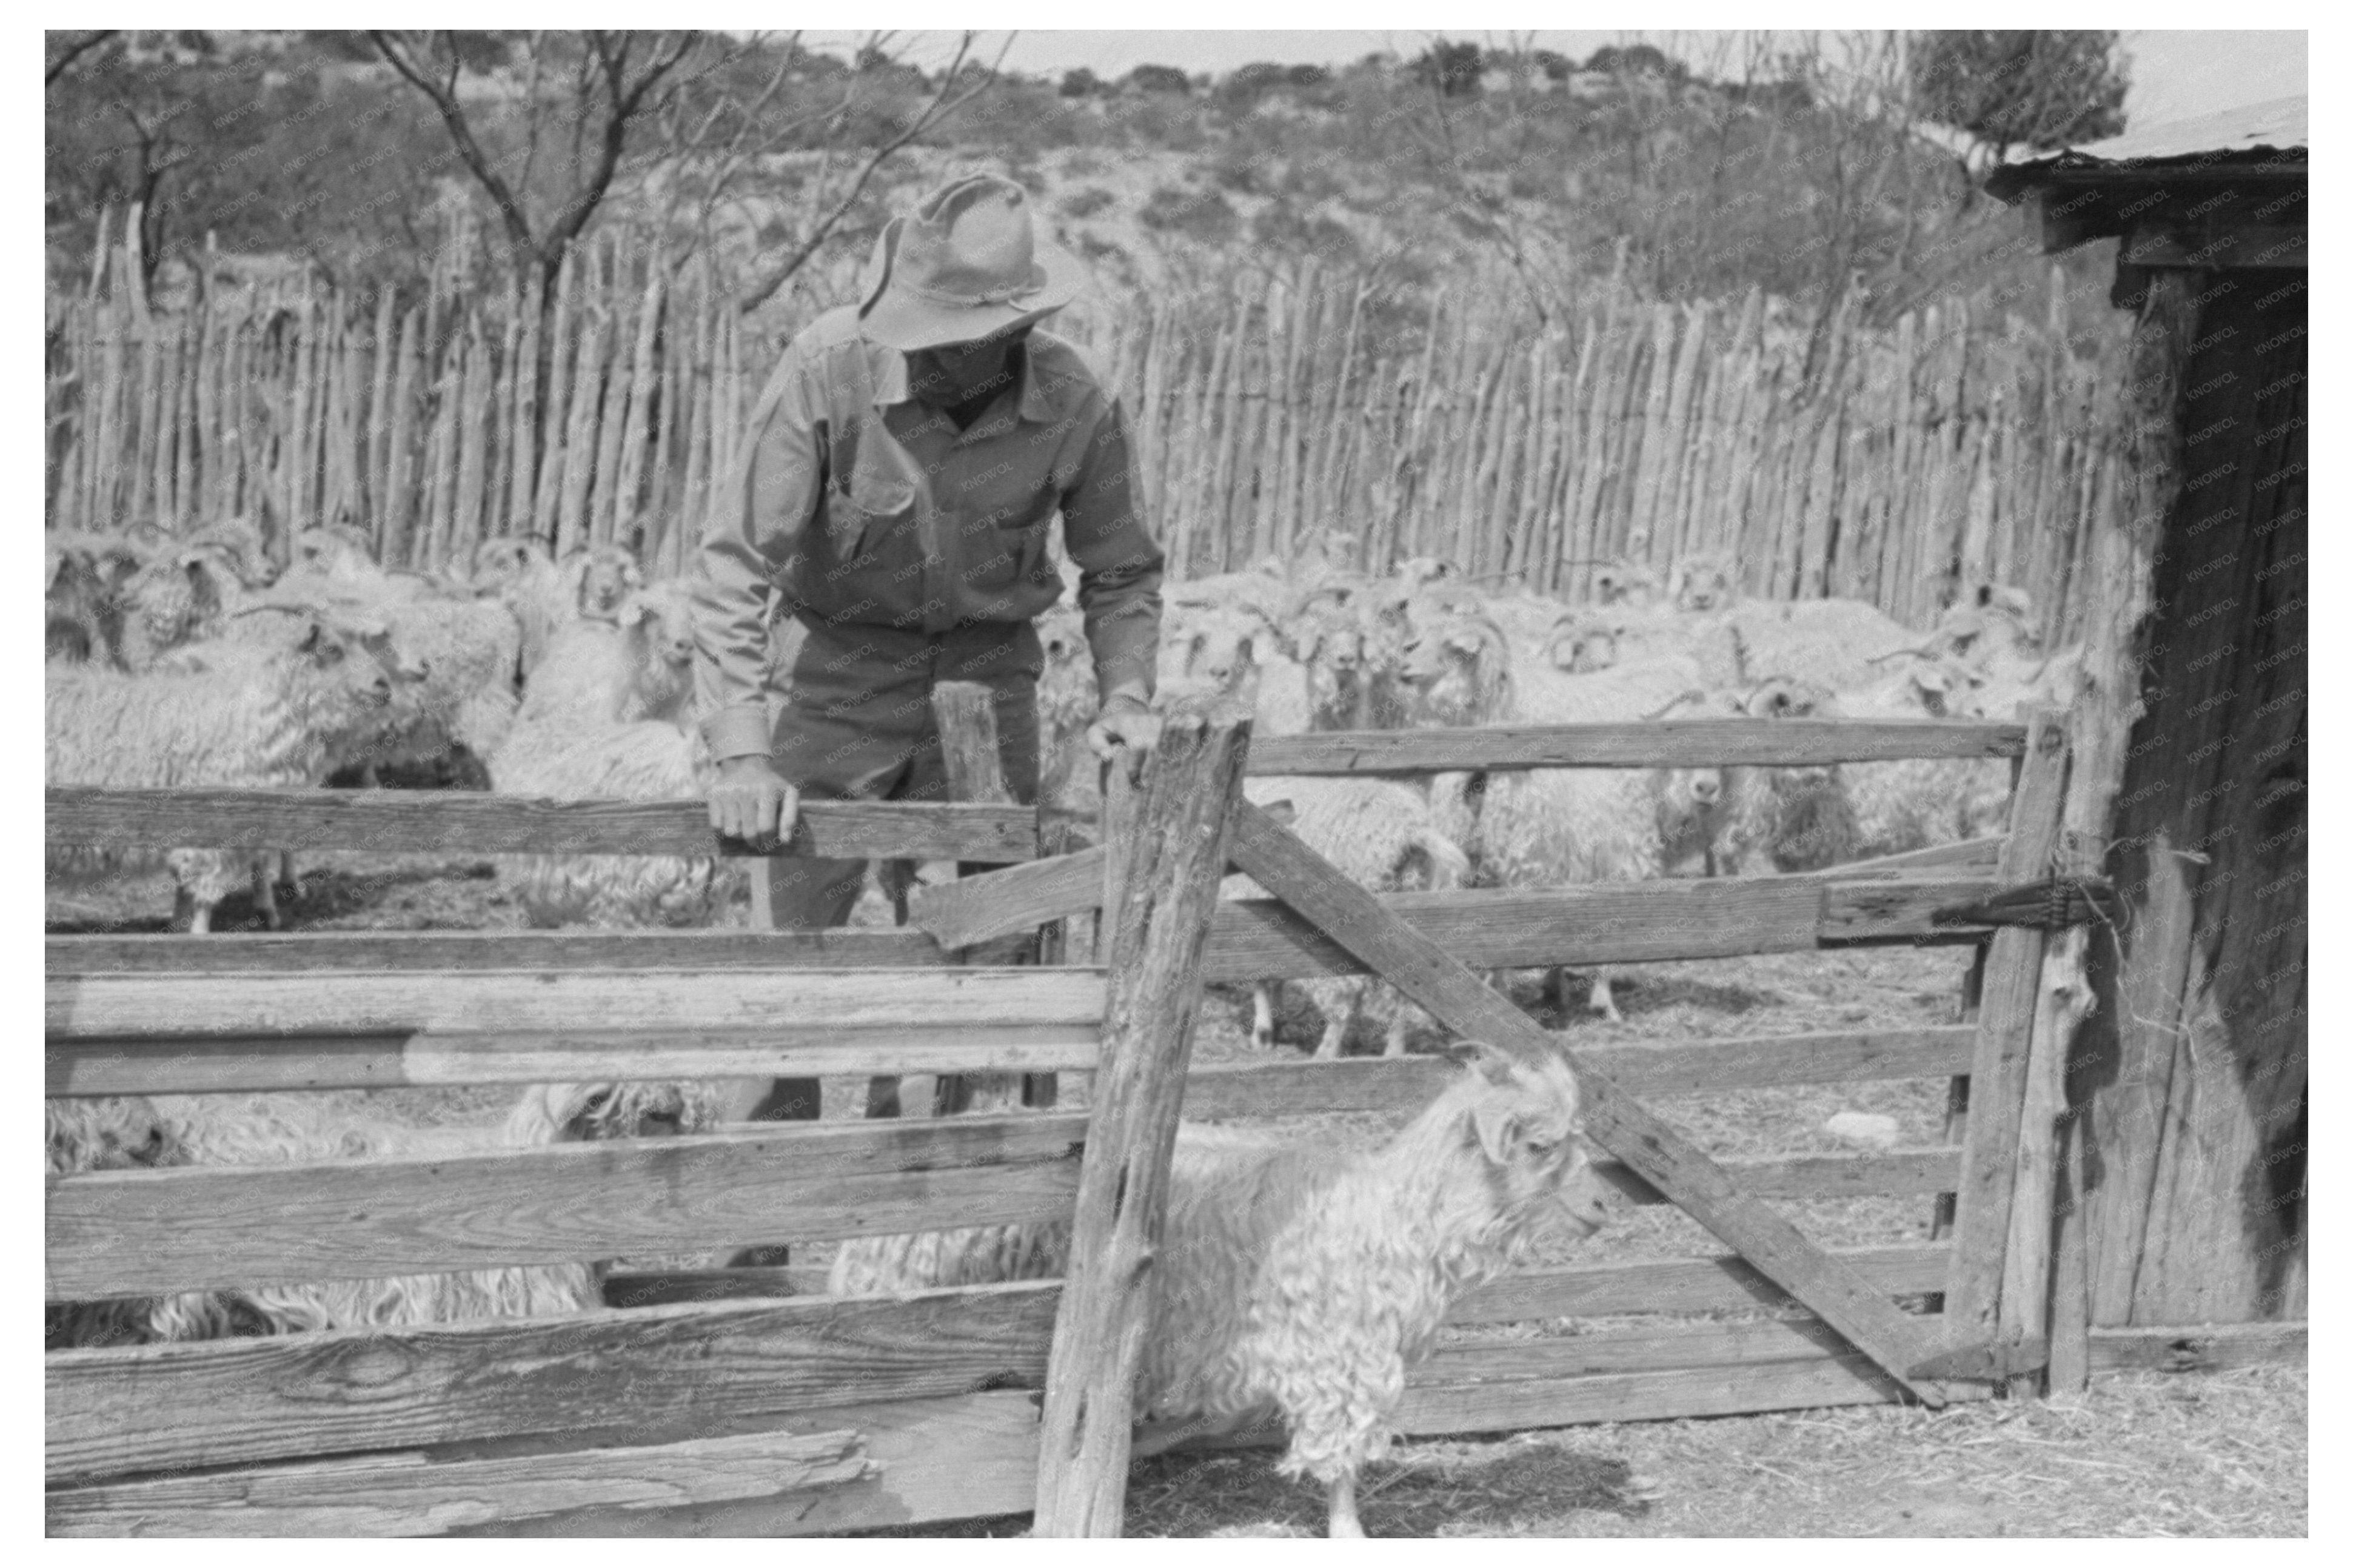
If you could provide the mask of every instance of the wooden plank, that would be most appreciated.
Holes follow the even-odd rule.
[[[714,837],[704,801],[568,801],[435,791],[186,789],[143,790],[49,787],[45,793],[48,842],[166,845],[177,848],[337,850],[368,853],[607,853],[695,856],[751,854],[742,844]],[[835,800],[805,802],[793,839],[778,853],[850,858],[892,856],[1010,863],[1034,858],[1035,812],[1029,808],[947,803]]]
[[[705,1078],[888,1073],[1092,1071],[1098,1054],[1099,1024],[850,1028],[822,1022],[728,1031],[671,1030],[280,1036],[216,1039],[138,1039],[52,1042],[45,1052],[46,1094],[55,1097],[210,1093],[607,1081],[648,1078]]]
[[[453,1534],[607,1537],[625,1536],[715,1538],[806,1536],[1023,1512],[1034,1495],[1038,1446],[1035,1394],[1008,1391],[943,1399],[852,1406],[793,1420],[793,1425],[815,1431],[843,1424],[860,1432],[877,1473],[865,1480],[778,1499],[665,1510],[594,1510],[510,1526],[452,1531]]]
[[[49,1536],[165,1536],[386,1537],[438,1534],[454,1528],[538,1519],[586,1508],[629,1511],[800,1495],[871,1478],[880,1472],[856,1430],[803,1436],[775,1432],[676,1443],[438,1463],[416,1453],[128,1482],[49,1492],[45,1499]]]
[[[1984,927],[1940,926],[1930,918],[1936,908],[1989,895],[2000,887],[1993,879],[1881,877],[1841,882],[1808,875],[1679,880],[1525,889],[1481,889],[1376,895],[1376,905],[1471,967],[1484,969],[1572,963],[1653,962],[1815,949],[1827,939],[1851,944],[1961,942],[1980,938]],[[1238,899],[1220,905],[1205,960],[1205,978],[1214,983],[1364,972],[1367,965],[1302,916],[1272,899]]]
[[[1975,1031],[1965,1024],[1900,1030],[1736,1038],[1655,1046],[1641,1044],[1587,1048],[1582,1054],[1627,1091],[1651,1096],[1709,1093],[1732,1089],[1939,1075],[1966,1070]],[[1212,1120],[1349,1111],[1377,1111],[1402,1116],[1417,1115],[1461,1070],[1443,1058],[1407,1056],[1399,1058],[1197,1065],[1187,1076],[1186,1111],[1187,1119]]]
[[[1781,719],[1649,720],[1630,723],[1331,732],[1267,737],[1252,754],[1251,775],[1377,774],[1471,769],[1503,770],[1551,767],[1653,768],[1724,765],[1796,766],[1916,758],[2018,757],[2024,741],[2020,725],[1925,719],[1904,720]]]
[[[610,1270],[599,1281],[606,1305],[617,1309],[703,1302],[826,1296],[829,1271],[826,1266],[784,1265],[678,1271]]]
[[[353,931],[243,934],[229,941],[217,935],[49,936],[45,939],[45,969],[50,975],[154,971],[200,972],[389,969],[830,969],[944,967],[948,958],[927,934],[902,929],[840,928],[811,931],[723,930],[645,930]]]
[[[1588,1134],[1852,1341],[1896,1380],[1923,1354],[1918,1330],[1853,1272],[1810,1243],[1786,1220],[1739,1189],[1721,1166],[1572,1054],[1582,1089],[1582,1113]],[[1558,1049],[1556,1043],[1515,1006],[1244,801],[1237,807],[1233,853],[1250,875],[1341,940],[1392,984],[1463,1036],[1535,1054]],[[1904,1383],[1931,1405],[1944,1402],[1939,1389]]]
[[[1788,1295],[1735,1254],[1698,1259],[1663,1259],[1525,1270],[1493,1280],[1459,1299],[1448,1312],[1449,1322],[1464,1323],[1649,1312],[1696,1312],[1792,1305]],[[1923,1294],[1942,1289],[1950,1250],[1942,1245],[1909,1245],[1867,1249],[1833,1249],[1833,1253],[1877,1288],[1893,1295]]]
[[[1041,1423],[1033,1537],[1116,1537],[1122,1533],[1133,1396],[1148,1315],[1152,1257],[1160,1232],[1184,1086],[1202,993],[1201,960],[1227,859],[1226,841],[1234,812],[1249,809],[1240,793],[1250,733],[1250,721],[1179,713],[1169,718],[1145,769],[1133,832],[1118,835],[1126,847],[1108,954],[1111,991],[1072,1225],[1066,1289],[1057,1319]]]
[[[824,1029],[947,1028],[1000,1025],[1086,1025],[1103,1019],[1105,985],[1101,970],[1071,969],[942,969],[642,970],[623,973],[510,970],[175,974],[145,972],[46,977],[44,1033],[52,1040],[152,1036],[222,1038],[264,1034],[552,1033],[568,1032],[776,1030],[820,1032]]]
[[[1895,1194],[1930,1194],[1949,1190],[1960,1169],[1959,1151],[1946,1146],[1870,1154],[1725,1158],[1714,1162],[1748,1197],[1806,1200]],[[1623,1161],[1605,1159],[1591,1161],[1593,1172],[1634,1204],[1657,1204],[1673,1201]]]
[[[2182,1327],[2154,1326],[2094,1327],[2089,1331],[2090,1364],[2094,1371],[2204,1372],[2264,1364],[2301,1364],[2308,1357],[2308,1323],[2303,1320]]]
[[[1697,1312],[1796,1305],[1788,1295],[1733,1254],[1704,1258],[1644,1259],[1615,1264],[1533,1269],[1507,1275],[1461,1298],[1448,1313],[1450,1322],[1471,1323],[1653,1312]],[[616,1308],[823,1295],[826,1270],[790,1266],[673,1271],[616,1271],[604,1277],[607,1303]],[[1905,1244],[1888,1247],[1832,1250],[1874,1286],[1895,1297],[1941,1292],[1950,1249],[1941,1245]]]
[[[1820,1353],[1805,1358],[1735,1366],[1705,1366],[1484,1384],[1453,1384],[1409,1380],[1397,1425],[1408,1436],[1519,1430],[1593,1423],[1702,1417],[1895,1401],[1904,1391],[1863,1356]],[[1986,1397],[1968,1384],[1957,1384],[1952,1398]]]
[[[508,1320],[53,1352],[45,1357],[47,1475],[52,1484],[83,1478],[554,1433],[586,1443],[604,1432],[644,1441],[708,1433],[726,1424],[865,1402],[944,1397],[989,1387],[1040,1387],[1060,1283],[1022,1283],[902,1295],[649,1307],[558,1320]]]
[[[1952,1277],[1947,1291],[1945,1326],[1954,1337],[1946,1350],[1990,1341],[1998,1328],[2031,1046],[2046,936],[2040,928],[2005,927],[1996,931],[1988,956],[1971,1068],[1963,1167],[1957,1192]],[[2033,715],[2032,738],[2016,789],[2001,867],[2002,880],[2012,885],[2046,875],[2057,837],[2067,760],[2067,734],[2062,715],[2046,709]]]
[[[992,689],[983,682],[936,681],[930,696],[949,800],[1006,805],[1016,799],[1003,774]],[[951,944],[965,964],[1037,963],[1038,959],[1036,922],[1004,934],[1012,939],[980,948],[976,938]],[[940,1114],[962,1114],[973,1108],[976,1097],[991,1092],[988,1086],[966,1074],[947,1074],[934,1079],[934,1106]],[[1058,1083],[1051,1071],[1020,1079],[1018,1103],[1029,1107],[1050,1107],[1057,1099]],[[897,1098],[897,1084],[870,1084],[871,1098]]]
[[[1104,850],[1093,847],[952,882],[916,886],[908,893],[909,925],[928,934],[943,949],[951,949],[1031,929],[1045,923],[1101,906],[1104,874]]]
[[[786,1125],[751,1132],[568,1144],[453,1158],[390,1158],[306,1165],[106,1171],[47,1179],[46,1287],[53,1300],[574,1261],[1063,1217],[1076,1185],[1085,1120],[1080,1116],[1017,1115],[926,1121]]]
[[[1947,874],[1978,874],[1990,876],[1998,872],[2003,838],[2000,835],[1962,841],[1842,863],[1834,868],[1834,874],[1841,879],[1893,874],[1912,874],[1933,870]]]

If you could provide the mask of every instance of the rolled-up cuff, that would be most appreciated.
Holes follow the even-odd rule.
[[[714,764],[742,756],[769,756],[771,749],[770,724],[764,705],[731,705],[715,712],[702,722],[702,731]]]

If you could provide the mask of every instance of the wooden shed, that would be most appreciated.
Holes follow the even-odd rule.
[[[2046,989],[2046,1001],[2085,1015],[2066,1059],[2052,1282],[2053,1386],[2069,1380],[2057,1354],[2069,1319],[2103,1326],[2250,1322],[2306,1317],[2306,100],[2298,97],[2152,128],[1994,173],[1992,194],[2028,211],[2050,252],[2106,239],[2116,244],[2113,304],[2136,313],[2127,408],[2130,493],[2101,529],[2066,814],[2068,870],[2105,870],[2124,897],[2121,921],[2068,935],[2085,990]]]

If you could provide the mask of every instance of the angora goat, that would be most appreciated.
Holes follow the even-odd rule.
[[[1851,766],[1841,770],[1856,821],[1855,852],[1863,856],[1892,854],[2001,832],[2010,790],[2009,765],[1997,759],[1906,758]],[[1879,681],[1840,694],[1838,705],[1846,715],[1863,718],[1959,718],[1970,712],[1972,680],[1968,671],[1950,661],[1915,655],[1889,664]]]
[[[1180,1127],[1172,1162],[1168,1205],[1155,1264],[1134,1413],[1166,1439],[1281,1414],[1291,1435],[1281,1472],[1313,1477],[1327,1488],[1332,1536],[1362,1536],[1355,1496],[1357,1472],[1388,1449],[1409,1366],[1429,1352],[1452,1301],[1514,1264],[1546,1228],[1588,1235],[1603,1222],[1599,1183],[1590,1176],[1579,1134],[1577,1085],[1565,1060],[1472,1046],[1471,1065],[1417,1118],[1378,1149],[1356,1150],[1293,1129]],[[918,1254],[908,1252],[900,1277],[878,1284],[906,1290],[939,1286]]]
[[[1267,777],[1246,780],[1244,792],[1258,805],[1288,799],[1295,809],[1291,831],[1359,885],[1379,892],[1451,887],[1462,885],[1469,866],[1461,846],[1435,827],[1425,795],[1410,786],[1388,780],[1322,777]],[[1175,644],[1176,663],[1163,662],[1172,685],[1207,687],[1207,695],[1240,695],[1253,703],[1261,733],[1295,733],[1309,727],[1314,688],[1299,667],[1277,656],[1261,669],[1260,649],[1276,640],[1263,622],[1245,610],[1210,612]],[[1370,1012],[1383,1023],[1387,1054],[1402,1053],[1407,1031],[1419,1012],[1384,983],[1365,976],[1326,976],[1297,982],[1325,1021],[1316,1056],[1335,1057],[1357,1017]],[[1273,1042],[1274,991],[1271,982],[1253,987],[1253,1042],[1263,1049]],[[1223,885],[1227,897],[1262,896],[1262,890],[1246,877],[1232,876]]]
[[[1463,848],[1436,828],[1426,799],[1411,786],[1393,780],[1318,776],[1246,779],[1244,795],[1261,807],[1287,800],[1294,810],[1290,831],[1351,880],[1375,892],[1427,891],[1463,886],[1469,880],[1469,863]],[[1324,1029],[1314,1055],[1322,1060],[1340,1055],[1347,1035],[1360,1016],[1379,1022],[1384,1033],[1384,1055],[1402,1054],[1409,1031],[1426,1015],[1385,982],[1370,975],[1322,976],[1293,981],[1324,1018]],[[1264,1048],[1273,1041],[1273,997],[1270,986],[1254,990],[1253,1044]],[[1228,896],[1263,896],[1263,890],[1245,876],[1228,878]]]
[[[1460,832],[1483,885],[1528,887],[1643,880],[1661,875],[1695,833],[1704,839],[1724,787],[1716,769],[1546,769],[1494,773],[1478,789],[1447,790],[1445,775],[1432,788],[1442,825]],[[1688,658],[1663,659],[1572,673],[1538,662],[1515,676],[1482,674],[1481,666],[1507,659],[1493,625],[1466,619],[1439,628],[1409,648],[1402,676],[1426,694],[1432,709],[1481,723],[1558,724],[1622,722],[1651,717],[1684,699],[1700,679],[1699,666]],[[1619,1017],[1607,970],[1596,968],[1589,1005],[1616,1022]],[[1565,1006],[1563,966],[1551,966],[1546,980],[1556,1004]]]
[[[712,856],[574,855],[501,856],[501,879],[510,881],[533,925],[545,927],[581,923],[597,927],[709,924],[746,885],[742,868]],[[499,793],[574,800],[671,800],[697,798],[707,792],[713,771],[699,733],[666,721],[587,726],[569,738],[545,732],[502,749],[492,764],[492,784]]]
[[[133,675],[92,666],[46,665],[47,783],[118,788],[318,786],[331,771],[370,745],[395,710],[396,683],[415,675],[394,653],[381,627],[273,609],[242,619],[270,634],[272,641],[217,641],[175,650],[159,668]],[[47,865],[52,875],[79,880],[161,860],[171,867],[178,888],[174,920],[192,933],[208,932],[213,910],[251,869],[254,858],[216,850],[150,851],[51,846]],[[276,910],[266,872],[253,882],[258,906],[274,926]]]
[[[1819,870],[1856,857],[1861,832],[1841,767],[1834,765],[1728,768],[1723,827],[1710,851],[1718,866],[1738,875]],[[1833,694],[1806,683],[1778,678],[1767,681],[1738,699],[1735,714],[1753,718],[1834,717],[1841,714]]]

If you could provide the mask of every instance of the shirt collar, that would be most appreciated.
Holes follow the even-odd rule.
[[[1024,345],[1017,372],[1018,418],[1027,422],[1051,423],[1058,418],[1052,392],[1036,374],[1035,336]],[[912,401],[905,353],[870,343],[868,347],[880,360],[875,375],[872,405],[878,411]]]

